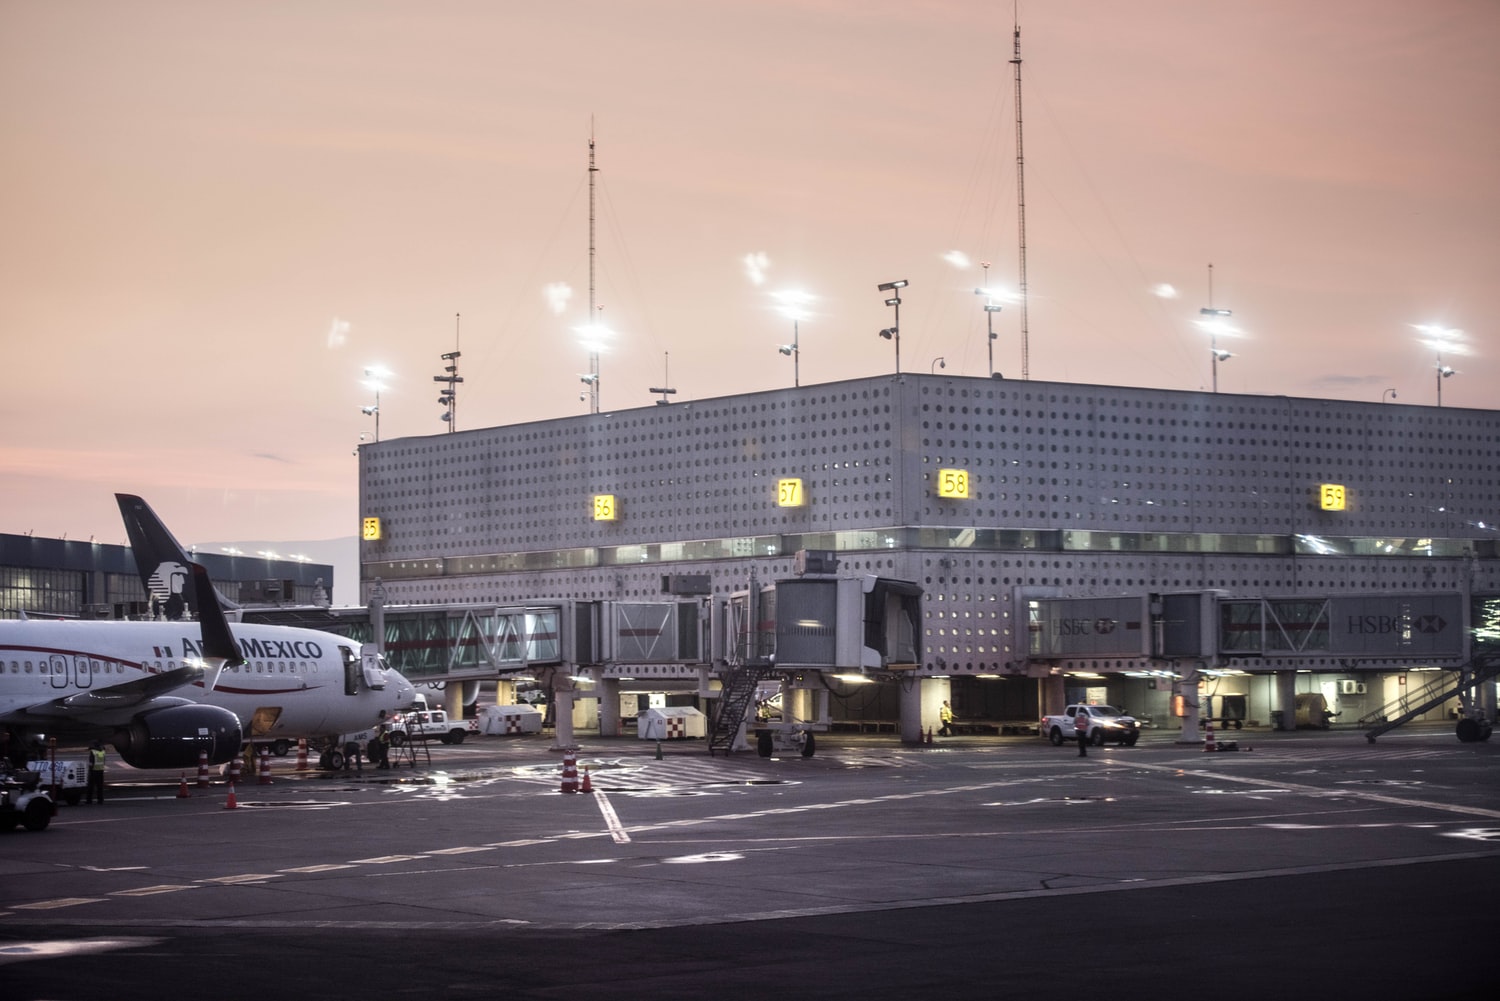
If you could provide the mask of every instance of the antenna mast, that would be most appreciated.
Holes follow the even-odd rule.
[[[460,334],[461,314],[455,313],[455,350],[440,356],[447,364],[443,367],[446,374],[433,377],[435,382],[446,384],[447,388],[441,390],[437,402],[446,409],[440,419],[447,423],[449,433],[457,431],[457,385],[465,380],[457,374],[460,355]]]
[[[591,133],[589,141],[589,161],[588,170],[589,192],[589,245],[588,250],[589,272],[589,325],[597,324],[596,291],[596,237],[595,176],[598,169],[595,162],[595,142],[593,134],[593,123],[591,118]],[[589,388],[590,412],[596,414],[600,412],[600,361],[597,335],[592,335],[591,340],[594,346],[591,350]]]
[[[1018,202],[1020,315],[1023,380],[1029,380],[1028,286],[1027,281],[1023,127],[1022,104],[1022,61],[1020,49],[1020,32],[1017,18],[1014,27],[1014,54],[1011,63],[1014,67]]]

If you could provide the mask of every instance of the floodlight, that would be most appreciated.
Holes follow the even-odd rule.
[[[891,291],[905,287],[909,284],[907,280],[900,280],[877,285],[877,291]]]

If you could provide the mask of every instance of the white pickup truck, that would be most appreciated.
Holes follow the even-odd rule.
[[[1116,742],[1126,746],[1132,746],[1139,740],[1140,726],[1137,720],[1108,705],[1094,705],[1074,704],[1066,707],[1063,714],[1046,716],[1041,719],[1039,730],[1055,746],[1076,739],[1076,715],[1080,713],[1088,714],[1086,737],[1093,745],[1100,746],[1109,741]]]
[[[390,736],[392,745],[401,746],[409,739],[435,739],[445,744],[461,744],[471,731],[470,724],[462,720],[450,720],[443,709],[420,709],[405,713],[392,722]],[[471,732],[477,732],[477,722]]]

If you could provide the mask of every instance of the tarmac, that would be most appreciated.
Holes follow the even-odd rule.
[[[107,805],[63,807],[47,832],[0,835],[0,981],[7,999],[192,996],[502,995],[515,998],[888,997],[1037,997],[1083,978],[1100,997],[1258,998],[1335,992],[1367,999],[1492,997],[1497,971],[1482,947],[1498,929],[1493,890],[1500,885],[1500,743],[1459,744],[1447,727],[1397,731],[1370,745],[1359,732],[1237,732],[1241,751],[1210,754],[1157,730],[1131,748],[1053,748],[1041,737],[960,737],[907,748],[888,736],[825,735],[814,758],[709,757],[701,740],[663,743],[580,734],[575,758],[595,792],[562,793],[562,757],[549,734],[429,746],[387,772],[296,772],[294,758],[275,759],[271,784],[243,783],[198,789],[195,776],[113,769]]]

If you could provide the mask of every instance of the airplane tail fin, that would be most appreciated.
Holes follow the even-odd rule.
[[[205,691],[213,691],[225,666],[236,665],[246,663],[234,639],[226,618],[216,599],[217,594],[205,568],[198,563],[189,563],[196,605],[200,610],[199,621],[202,637],[202,656],[206,664]]]
[[[143,587],[154,603],[168,619],[183,619],[189,611],[202,616],[194,586],[190,582],[192,562],[176,539],[146,502],[141,497],[125,494],[115,494]],[[214,592],[214,603],[220,608],[234,609],[238,606]]]

